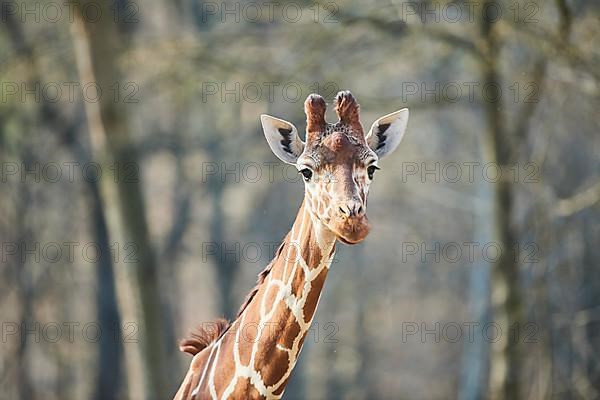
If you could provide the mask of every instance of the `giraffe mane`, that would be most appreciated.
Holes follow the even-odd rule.
[[[233,323],[223,318],[220,318],[207,326],[200,325],[190,332],[189,337],[181,340],[179,344],[180,351],[195,355],[211,345],[223,336]],[[280,255],[286,241],[285,239],[279,247],[273,260],[259,273],[255,287],[249,293],[246,297],[239,310],[236,319],[240,317],[241,315],[251,302],[257,293],[259,289],[271,271],[276,260]]]
[[[194,355],[195,355],[210,345],[221,337],[227,330],[230,326],[230,322],[225,319],[221,318],[216,320],[207,326],[200,325],[194,330],[190,332],[189,337],[180,341],[179,346],[180,351]]]

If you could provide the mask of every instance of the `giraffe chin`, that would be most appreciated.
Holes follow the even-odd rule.
[[[370,230],[370,226],[367,218],[363,216],[364,217],[351,218],[343,219],[334,221],[331,227],[331,229],[342,243],[352,245],[360,242],[366,238]]]

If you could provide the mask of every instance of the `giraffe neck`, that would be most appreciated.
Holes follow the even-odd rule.
[[[197,380],[191,398],[208,398],[217,399],[240,398],[256,398],[277,399],[281,397],[297,360],[305,338],[312,322],[335,249],[335,236],[316,219],[303,203],[292,228],[286,237],[275,258],[265,272],[264,278],[252,299],[224,335],[209,348],[198,354]]]

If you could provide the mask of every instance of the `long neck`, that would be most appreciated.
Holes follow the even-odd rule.
[[[247,344],[251,345],[250,364],[256,371],[260,371],[260,376],[268,395],[281,396],[297,360],[305,338],[314,317],[335,248],[335,236],[319,222],[303,203],[293,225],[262,283],[256,295],[239,319],[241,327],[258,326],[257,335],[251,337]],[[240,348],[244,345],[242,337]]]
[[[303,203],[291,230],[280,247],[275,258],[261,274],[257,288],[251,293],[249,302],[225,334],[210,347],[197,354],[179,393],[177,399],[200,398],[222,399],[235,398],[256,398],[277,399],[281,397],[295,365],[314,316],[335,249],[335,236],[317,220]]]

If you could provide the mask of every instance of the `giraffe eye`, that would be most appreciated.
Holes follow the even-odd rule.
[[[305,182],[309,182],[312,177],[313,173],[310,169],[306,168],[299,170],[300,175],[301,173],[303,177],[305,181]]]
[[[368,176],[370,180],[372,180],[374,176],[375,171],[380,169],[380,168],[374,165],[372,165],[367,168],[367,170]]]

